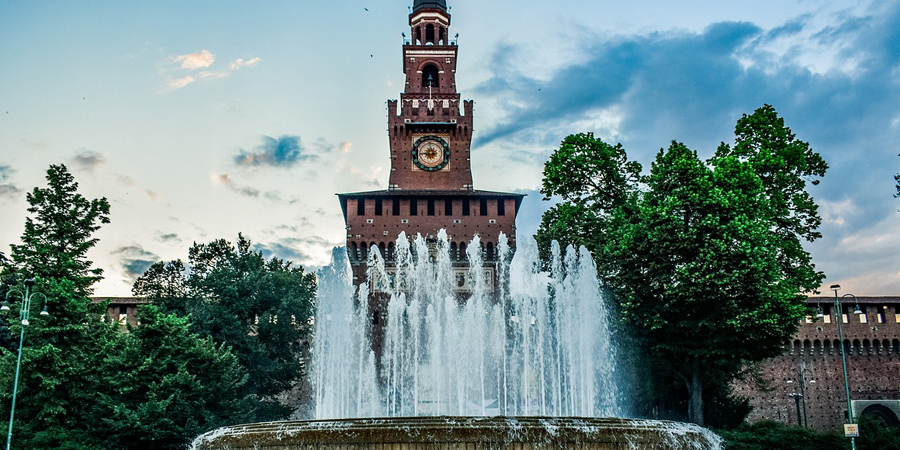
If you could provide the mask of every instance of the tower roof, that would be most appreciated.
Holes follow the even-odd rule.
[[[415,0],[413,6],[413,11],[426,8],[436,8],[447,12],[447,6],[445,0]]]

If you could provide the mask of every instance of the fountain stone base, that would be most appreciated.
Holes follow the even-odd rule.
[[[535,450],[554,449],[577,450],[715,450],[720,448],[721,439],[713,433],[698,426],[676,422],[610,418],[540,417],[457,417],[437,416],[427,417],[361,419],[272,422],[249,424],[221,428],[199,436],[193,443],[192,450],[471,450]]]

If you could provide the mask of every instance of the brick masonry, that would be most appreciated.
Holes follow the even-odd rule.
[[[771,420],[797,425],[797,404],[791,394],[801,394],[800,410],[801,422],[805,421],[809,427],[826,430],[841,428],[847,413],[847,397],[845,393],[840,341],[834,307],[834,298],[814,297],[806,300],[815,312],[821,306],[824,317],[809,316],[801,325],[789,346],[781,356],[765,361],[760,367],[758,379],[738,381],[733,386],[736,394],[748,398],[753,409],[748,421]],[[900,426],[900,320],[900,297],[886,296],[882,297],[860,297],[856,299],[864,315],[853,314],[857,303],[853,298],[843,298],[841,306],[846,323],[842,323],[850,392],[854,415],[871,414]]]

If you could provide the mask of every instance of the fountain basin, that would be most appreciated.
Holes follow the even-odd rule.
[[[192,445],[192,450],[457,450],[529,450],[552,449],[581,450],[714,450],[720,448],[721,440],[717,435],[701,427],[677,422],[611,418],[548,417],[461,417],[436,416],[424,417],[325,420],[254,423],[221,428],[199,436]]]

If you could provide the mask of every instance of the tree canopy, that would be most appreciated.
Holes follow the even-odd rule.
[[[192,331],[202,336],[209,336],[218,344],[227,344],[250,376],[244,390],[260,400],[258,420],[282,418],[291,410],[275,397],[295,387],[303,376],[310,329],[309,318],[313,316],[316,285],[315,275],[278,258],[266,259],[261,252],[254,251],[249,240],[240,235],[235,245],[223,239],[203,244],[196,243],[189,249],[187,265],[179,260],[154,264],[134,283],[133,294],[148,298],[166,312],[190,317]]]
[[[46,177],[48,184],[46,188],[37,187],[25,197],[30,205],[27,211],[35,217],[27,217],[20,245],[12,245],[11,257],[17,268],[30,277],[46,279],[68,279],[72,281],[78,294],[85,297],[91,294],[90,286],[102,277],[102,268],[91,268],[92,262],[86,259],[87,252],[96,245],[98,239],[91,236],[104,224],[109,223],[109,204],[106,198],[88,200],[77,192],[78,184],[65,165],[50,165]]]
[[[545,166],[544,196],[559,196],[563,200],[545,214],[537,237],[544,247],[552,240],[587,246],[597,259],[598,273],[619,304],[623,319],[631,325],[648,355],[683,382],[689,395],[688,418],[703,424],[703,387],[711,383],[727,383],[745,364],[780,354],[783,344],[795,331],[806,311],[803,292],[815,290],[823,279],[800,242],[819,238],[816,229],[821,222],[815,204],[806,189],[809,178],[823,176],[827,165],[805,142],[797,140],[771,106],[765,106],[737,121],[735,146],[721,145],[711,160],[701,161],[695,152],[677,141],[658,153],[647,175],[641,177],[639,164],[628,161],[621,145],[611,146],[587,134],[567,137]]]

